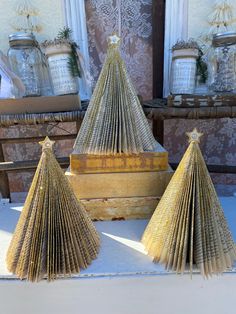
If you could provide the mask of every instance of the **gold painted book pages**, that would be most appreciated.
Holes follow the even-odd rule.
[[[108,49],[107,56],[102,69],[93,94],[76,140],[74,147],[74,153],[101,155],[110,155],[120,153],[129,154],[155,150],[157,143],[154,138],[152,132],[134,88],[127,73],[126,67],[119,53],[119,48],[120,38],[115,35],[109,37]]]
[[[7,266],[10,272],[14,273],[21,279],[26,279],[33,282],[46,278],[51,281],[59,277],[68,276],[80,272],[80,270],[87,267],[97,255],[99,250],[99,237],[93,224],[83,206],[79,203],[70,186],[68,181],[53,154],[52,149],[53,142],[47,138],[41,143],[43,147],[42,154],[33,181],[7,253]]]
[[[149,255],[153,257],[155,262],[159,262],[164,264],[167,270],[175,271],[178,273],[184,273],[186,269],[192,273],[194,269],[198,269],[205,278],[215,274],[221,273],[232,267],[236,257],[235,245],[230,232],[220,204],[198,144],[200,135],[195,128],[194,132],[188,133],[190,140],[190,144],[168,186],[151,219],[142,237],[142,241]]]

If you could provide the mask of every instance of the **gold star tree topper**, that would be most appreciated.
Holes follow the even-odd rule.
[[[108,42],[109,46],[119,46],[121,39],[117,34],[112,34],[112,35],[108,37]]]
[[[38,143],[42,146],[42,150],[48,149],[52,149],[52,148],[55,143],[55,141],[50,140],[48,136],[46,136],[46,138],[42,141],[41,141]]]
[[[198,132],[196,128],[194,128],[192,132],[187,132],[186,135],[187,135],[189,139],[189,143],[193,142],[200,143],[200,137],[204,134],[199,132]]]

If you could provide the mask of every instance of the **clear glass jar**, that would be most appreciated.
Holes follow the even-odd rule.
[[[23,33],[15,33],[9,36],[9,41],[10,47],[8,51],[8,56],[11,69],[16,74],[20,77],[22,81],[25,86],[25,96],[38,96],[42,95],[43,82],[42,79],[45,75],[42,59],[42,54],[38,46],[35,36],[31,33]]]
[[[42,62],[42,69],[41,86],[41,95],[44,96],[52,96],[53,94],[53,90],[51,77],[50,75],[48,62],[46,56],[42,53],[41,52]]]
[[[213,36],[212,46],[209,52],[208,59],[209,77],[208,81],[209,89],[214,92],[224,93],[229,92],[236,92],[236,32],[226,32],[224,33],[220,33]]]

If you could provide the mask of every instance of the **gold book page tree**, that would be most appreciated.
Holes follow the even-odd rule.
[[[70,186],[52,151],[52,146],[54,142],[46,138],[41,144],[43,148],[41,157],[30,189],[11,242],[8,251],[6,260],[9,271],[15,274],[21,279],[26,279],[33,282],[38,281],[45,278],[50,281],[63,277],[67,277],[80,272],[80,270],[86,268],[98,254],[99,248],[99,237],[92,222],[83,206],[79,203]]]
[[[195,269],[199,270],[204,277],[208,277],[214,274],[218,274],[232,268],[233,264],[236,259],[236,248],[230,232],[215,190],[199,147],[199,139],[202,134],[197,132],[196,128],[194,131],[188,134],[190,144],[168,186],[149,223],[142,237],[142,241],[149,255],[153,257],[155,262],[160,262],[164,264],[167,270],[175,271],[178,273],[183,273],[188,270],[192,273]]]
[[[154,138],[152,132],[134,88],[127,73],[126,67],[119,53],[120,38],[116,35],[109,36],[107,56],[105,61],[74,146],[74,150],[70,157],[70,168],[67,172],[68,178],[77,196],[83,203],[93,219],[98,220],[149,218],[153,212],[170,179],[172,172],[168,164],[168,153]]]

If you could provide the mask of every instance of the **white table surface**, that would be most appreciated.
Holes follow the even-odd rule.
[[[94,277],[136,275],[161,275],[168,274],[165,270],[162,265],[152,263],[151,258],[147,256],[141,243],[139,242],[143,232],[147,224],[147,220],[131,220],[129,221],[95,222],[95,225],[101,236],[101,248],[98,257],[87,269],[82,271],[77,277]],[[5,258],[7,250],[22,208],[22,204],[7,204],[0,206],[0,279],[11,279],[15,278],[6,268]],[[236,242],[236,197],[222,197],[220,199],[231,231]]]
[[[19,280],[7,271],[5,263],[6,252],[21,210],[21,205],[12,204],[0,207],[0,314],[112,314],[206,314],[235,314],[236,302],[236,271],[234,270],[220,276],[215,276],[207,281],[198,274],[194,274],[192,278],[187,274],[182,276],[171,273],[167,273],[161,265],[153,264],[151,260],[145,253],[139,241],[147,222],[143,220],[107,222],[97,222],[96,226],[101,235],[101,250],[99,256],[88,269],[82,271],[80,275],[67,279],[57,280],[51,284],[44,280],[37,284]],[[230,197],[221,200],[231,230],[236,240],[236,198]]]

